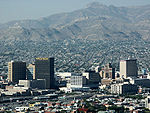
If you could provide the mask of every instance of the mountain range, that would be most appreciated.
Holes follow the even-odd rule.
[[[0,40],[6,42],[11,43],[15,41],[29,41],[42,42],[42,41],[46,42],[50,42],[54,40],[60,40],[76,38],[76,39],[101,40],[120,40],[137,39],[150,40],[150,5],[143,6],[127,7],[116,7],[112,5],[108,6],[99,4],[100,3],[94,2],[90,4],[86,6],[86,8],[67,13],[62,13],[53,15],[35,20],[26,20],[12,21],[4,24],[0,24]]]

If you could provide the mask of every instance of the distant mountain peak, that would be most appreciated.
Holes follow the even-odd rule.
[[[105,5],[101,4],[98,2],[94,2],[90,3],[86,6],[89,7],[95,8],[104,7],[108,7]]]
[[[12,28],[18,29],[22,29],[23,28],[19,25],[20,24],[16,22],[16,23],[13,24],[15,25],[9,26],[10,30]]]

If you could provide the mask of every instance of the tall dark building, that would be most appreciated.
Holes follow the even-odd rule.
[[[20,81],[18,80],[25,80],[26,78],[26,62],[16,61],[12,61],[8,63],[8,79],[10,82],[17,83]]]
[[[54,76],[54,58],[36,58],[35,61],[35,79],[45,79],[46,81],[46,89],[55,89],[56,87],[56,85],[54,84],[56,84]]]

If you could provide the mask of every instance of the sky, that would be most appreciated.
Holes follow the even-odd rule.
[[[0,0],[0,23],[4,23],[15,20],[33,19],[40,19],[38,18],[49,16],[53,14],[64,12],[70,12],[79,9],[85,8],[87,4],[88,4],[95,1],[101,2],[99,3],[106,5],[124,6],[130,6],[145,5],[150,4],[150,0]]]

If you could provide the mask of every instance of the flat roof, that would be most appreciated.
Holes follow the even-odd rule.
[[[136,61],[138,59],[128,59],[124,60],[119,60],[123,62],[124,61]]]

